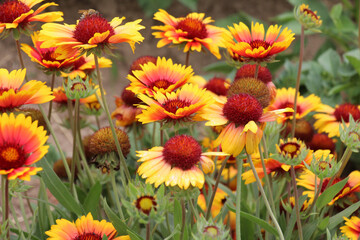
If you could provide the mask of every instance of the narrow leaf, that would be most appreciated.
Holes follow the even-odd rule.
[[[354,212],[359,209],[360,205],[360,201],[358,201],[339,213],[331,217],[329,221],[328,229],[330,230],[334,228],[342,222],[344,221],[343,217],[347,217],[347,218]]]
[[[97,211],[100,198],[102,190],[102,188],[101,184],[97,181],[92,187],[86,197],[83,205],[86,212],[91,212],[92,216],[94,216],[95,219],[98,214]]]
[[[316,202],[316,207],[320,209],[327,205],[341,190],[344,187],[348,180],[348,178],[346,178],[341,181],[333,185],[328,188],[319,196],[317,201]]]

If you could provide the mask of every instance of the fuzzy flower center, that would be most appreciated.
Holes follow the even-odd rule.
[[[134,106],[132,105],[137,104],[141,102],[141,100],[140,99],[136,97],[135,93],[131,92],[133,91],[128,90],[127,91],[125,87],[121,95],[121,98],[125,104],[129,106]]]
[[[175,114],[178,109],[190,106],[190,103],[186,101],[175,99],[173,100],[167,101],[163,106],[166,111],[170,112]]]
[[[151,63],[156,64],[157,60],[158,59],[152,56],[143,56],[138,58],[132,63],[132,64],[129,71],[129,74],[133,74],[132,72],[136,70],[142,70],[141,65],[148,64],[146,63],[153,62]]]
[[[250,95],[245,93],[240,93],[242,94],[237,94],[230,97],[224,106],[223,111],[224,116],[230,121],[238,125],[246,125],[250,121],[258,121],[262,115],[263,109],[261,105],[258,100],[254,97]]]
[[[92,233],[86,233],[84,234],[83,234],[79,236],[78,236],[73,240],[101,240],[102,238],[103,237],[98,234]]]
[[[270,44],[265,41],[261,40],[255,40],[250,42],[250,47],[251,45],[252,49],[256,49],[262,47],[266,50],[270,45]]]
[[[2,4],[0,4],[0,23],[12,23],[15,19],[19,17],[23,14],[28,12],[31,10],[27,5],[20,1],[16,0],[10,0],[6,1]]]
[[[250,64],[247,64],[243,66],[236,72],[235,78],[236,80],[240,78],[254,77],[255,75],[256,67],[255,63],[254,65]],[[272,81],[272,77],[271,73],[268,68],[260,66],[258,70],[258,79],[265,83],[268,83]]]
[[[212,226],[214,225],[210,226],[205,227],[205,228],[203,232],[206,236],[213,237],[218,237],[219,235],[219,228],[216,226]]]
[[[81,18],[76,27],[74,33],[74,38],[75,38],[80,42],[87,44],[92,37],[94,37],[95,33],[103,33],[107,31],[109,31],[109,35],[108,36],[103,42],[107,42],[108,39],[115,34],[114,31],[113,27],[108,23],[106,19],[102,17],[99,13],[95,12],[97,13],[92,13],[85,16]]]
[[[186,38],[191,39],[197,38],[202,39],[206,38],[208,34],[207,35],[207,31],[206,27],[202,22],[197,19],[189,18],[185,18],[178,23],[177,28],[177,29],[181,29],[182,31],[187,32],[187,34]]]
[[[146,195],[148,196],[143,196],[138,198],[135,202],[135,205],[137,209],[147,215],[149,215],[151,210],[152,209],[156,210],[156,206],[157,204],[155,198],[152,196],[150,196]]]
[[[177,167],[183,170],[188,170],[197,164],[200,160],[201,154],[202,152],[201,147],[197,141],[193,137],[185,135],[178,135],[168,140],[164,146],[163,154],[165,161],[172,165],[172,166]]]
[[[4,146],[0,146],[0,169],[8,170],[13,168],[15,169],[20,167],[23,166],[26,160],[25,154],[24,151],[18,146],[9,144]]]
[[[203,87],[210,91],[218,95],[222,96],[226,96],[227,94],[228,89],[226,86],[227,83],[225,79],[215,77],[213,78]]]
[[[360,120],[360,111],[357,105],[355,105],[348,103],[344,103],[346,104],[342,104],[335,109],[334,114],[335,117],[338,122],[342,122],[342,118],[345,122],[349,122],[349,119],[350,113],[355,121]]]
[[[289,142],[287,143],[281,144],[280,147],[281,153],[285,155],[291,156],[291,158],[293,158],[297,155],[300,150],[300,145],[298,143],[294,142]]]

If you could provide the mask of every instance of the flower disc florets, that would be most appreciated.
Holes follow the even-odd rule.
[[[135,205],[138,210],[147,215],[149,215],[151,210],[154,209],[152,210],[156,211],[156,205],[157,207],[156,199],[152,196],[148,195],[144,195],[142,196],[137,198],[134,202]]]
[[[17,0],[8,0],[1,4],[0,5],[0,23],[11,23],[17,18],[23,14],[29,12],[31,9],[25,4],[21,1]]]
[[[335,149],[335,146],[336,148],[334,141],[330,138],[329,138],[327,134],[321,133],[316,133],[318,134],[314,134],[313,137],[310,142],[307,142],[306,144],[308,148],[315,151],[321,149],[327,149],[334,153]]]
[[[197,38],[202,39],[206,38],[208,34],[207,35],[207,30],[205,26],[202,22],[197,19],[196,19],[189,17],[184,18],[186,19],[181,20],[178,24],[176,28],[181,30],[185,32],[187,32],[187,38],[193,39]]]
[[[212,239],[222,240],[229,239],[229,230],[225,230],[224,225],[219,221],[218,223],[213,221],[212,217],[207,221],[202,215],[198,220],[196,224],[196,232],[192,232],[192,239],[197,240],[214,240]]]
[[[237,125],[244,125],[251,121],[258,121],[262,115],[263,109],[259,101],[254,97],[246,93],[242,93],[231,96],[224,105],[223,112],[224,116],[230,121],[235,123]]]
[[[282,138],[281,140],[280,138],[280,143],[275,145],[278,153],[273,155],[272,158],[282,163],[295,166],[300,164],[300,163],[304,161],[304,160],[308,154],[309,150],[307,150],[304,143],[294,138],[290,139],[289,137],[285,143]]]
[[[77,99],[81,99],[86,98],[94,94],[97,90],[90,82],[89,78],[86,78],[85,82],[80,76],[79,76],[78,76],[74,79],[70,79],[69,77],[67,83],[63,85],[67,98],[72,99],[70,100]]]
[[[308,142],[313,138],[314,132],[312,125],[306,120],[304,119],[298,119],[295,124],[295,138],[297,138],[303,141]],[[284,130],[285,136],[287,136],[291,133],[292,125],[292,121],[287,121],[286,124],[286,126]]]
[[[123,101],[127,106],[131,106],[135,107],[134,104],[138,104],[142,101],[131,91],[126,89],[126,87],[125,87],[121,95],[122,102]]]
[[[80,19],[77,25],[76,26],[74,33],[74,38],[81,42],[85,44],[87,44],[92,37],[97,33],[103,33],[109,31],[109,35],[107,37],[105,41],[115,34],[113,28],[104,17],[101,16],[99,12],[90,9],[84,13],[83,14]]]
[[[235,81],[240,78],[244,78],[253,77],[255,76],[256,67],[258,67],[256,65],[246,64],[237,70],[235,77]],[[267,67],[265,67],[259,66],[257,79],[258,79],[265,83],[268,83],[272,81],[272,77],[271,73]]]
[[[307,4],[303,4],[296,8],[295,9],[295,18],[303,25],[305,29],[309,29],[316,32],[320,31],[316,28],[319,28],[322,24],[322,20],[320,20],[320,16],[317,15],[317,11],[312,11]]]
[[[316,150],[318,151],[314,152],[312,161],[311,161],[310,165],[309,165],[304,162],[305,166],[320,179],[330,178],[336,175],[340,168],[341,164],[341,162],[336,162],[334,158],[334,155],[328,150]]]
[[[215,77],[211,79],[205,84],[203,88],[205,88],[210,91],[218,95],[222,96],[226,96],[228,91],[229,85],[229,84],[225,79],[217,77]]]
[[[266,108],[269,105],[271,97],[270,98],[270,93],[269,89],[266,85],[266,84],[259,80],[251,77],[247,77],[249,78],[240,78],[235,80],[231,85],[228,91],[228,96],[229,98],[233,96],[234,95],[242,93],[246,93],[256,98],[260,103],[262,107],[262,108]]]
[[[356,121],[360,120],[360,111],[357,105],[354,105],[349,103],[346,103],[342,104],[335,108],[334,115],[335,116],[337,121],[340,122],[343,120],[347,123],[349,122],[349,116],[352,115],[352,118]]]
[[[173,166],[180,168],[183,170],[189,170],[200,161],[201,154],[202,152],[200,144],[196,141],[193,137],[185,135],[178,135],[168,140],[164,146],[163,154],[166,161]]]
[[[129,74],[133,75],[133,71],[138,70],[142,70],[141,65],[147,64],[147,63],[151,62],[155,64],[156,64],[157,58],[152,56],[143,56],[138,58],[131,64],[131,66],[129,72]]]

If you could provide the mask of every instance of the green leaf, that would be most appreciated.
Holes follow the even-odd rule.
[[[330,16],[333,21],[335,25],[336,26],[338,27],[341,22],[341,19],[340,19],[342,11],[342,4],[339,3],[339,4],[334,5],[331,10],[330,12]]]
[[[142,239],[139,235],[129,228],[128,227],[108,205],[105,199],[102,200],[103,204],[104,210],[107,216],[111,222],[118,233],[118,235],[130,235],[131,239],[134,240],[142,240]]]
[[[92,216],[95,218],[97,218],[98,214],[97,210],[102,190],[102,188],[101,184],[97,181],[92,187],[86,197],[83,205],[85,210],[85,212],[91,212]]]
[[[198,10],[197,9],[198,0],[177,0],[185,6],[189,8],[190,10],[194,11]]]
[[[324,231],[327,227],[329,223],[330,218],[328,217],[327,217],[323,219],[319,222],[318,226],[319,230]]]
[[[231,73],[234,69],[235,68],[231,66],[225,61],[219,61],[204,67],[204,71],[206,72],[210,72],[221,73],[227,74]]]
[[[344,221],[343,217],[347,217],[347,218],[354,212],[359,209],[360,205],[360,201],[358,201],[339,213],[331,217],[329,221],[328,229],[330,229],[330,230],[334,228],[342,222]]]
[[[265,230],[271,233],[275,236],[278,236],[278,233],[275,227],[274,227],[267,222],[262,219],[259,218],[248,213],[241,211],[240,212],[241,217],[242,217],[258,225]],[[230,211],[235,212],[236,212],[235,206],[233,205],[226,204]]]
[[[149,17],[153,15],[159,9],[166,9],[171,5],[172,1],[173,0],[137,0],[137,1],[139,5],[143,10],[146,16]]]
[[[79,216],[86,214],[83,208],[74,198],[70,192],[64,184],[56,174],[50,166],[45,156],[41,161],[37,162],[37,164],[36,165],[43,168],[43,171],[40,172],[40,175],[43,179],[45,184],[49,190],[54,196],[60,204],[62,204],[65,208]]]
[[[102,240],[108,240],[108,238],[105,233],[104,236],[103,235]]]
[[[336,51],[332,49],[329,49],[321,55],[319,56],[318,61],[323,68],[334,77],[338,76],[337,75],[337,70],[341,64],[341,60],[339,55]]]
[[[360,75],[360,60],[358,58],[351,56],[346,56],[346,57],[349,61],[350,63],[354,68],[359,75]]]
[[[320,209],[327,205],[341,190],[344,187],[348,180],[348,178],[346,178],[341,181],[329,187],[319,196],[317,201],[316,202],[316,206],[319,210]]]
[[[179,226],[181,226],[182,218],[182,210],[181,205],[178,199],[175,199],[174,204],[174,227]],[[174,235],[174,239],[177,240],[181,239],[180,238],[180,233],[178,233]]]
[[[294,207],[291,213],[291,215],[289,221],[288,220],[286,230],[284,234],[285,239],[291,239],[292,233],[293,235],[294,228],[296,221],[296,208]],[[303,204],[307,198],[307,195],[303,195],[299,197],[299,206],[303,206]]]
[[[303,238],[306,239],[311,239],[311,237],[317,228],[318,223],[317,225],[318,220],[316,220],[312,222],[307,224],[304,226],[303,227],[304,231],[303,229]]]
[[[42,240],[36,236],[33,235],[33,234],[25,232],[22,231],[16,228],[10,228],[10,231],[17,234],[18,235],[22,232],[23,234],[26,238],[26,239],[31,240]]]

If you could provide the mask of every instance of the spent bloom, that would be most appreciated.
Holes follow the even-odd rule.
[[[154,19],[165,24],[162,26],[153,26],[152,29],[160,31],[152,34],[157,38],[162,39],[158,42],[157,47],[160,48],[171,43],[180,46],[184,48],[184,52],[195,51],[201,52],[204,48],[208,49],[211,53],[219,59],[221,58],[219,51],[219,47],[223,47],[223,38],[228,32],[224,29],[209,24],[214,21],[209,17],[205,17],[205,13],[191,13],[184,17],[176,18],[169,14],[164,10],[161,9],[154,15]]]
[[[138,31],[144,28],[140,23],[141,19],[121,25],[125,18],[116,17],[109,22],[98,12],[94,10],[89,10],[84,12],[78,22],[74,25],[50,23],[44,24],[40,33],[39,40],[45,42],[40,46],[44,48],[58,46],[57,50],[64,59],[63,53],[71,51],[75,52],[80,50],[82,52],[95,52],[98,56],[101,51],[111,47],[116,43],[127,42],[134,51],[135,47],[135,44],[143,41],[143,37]]]

